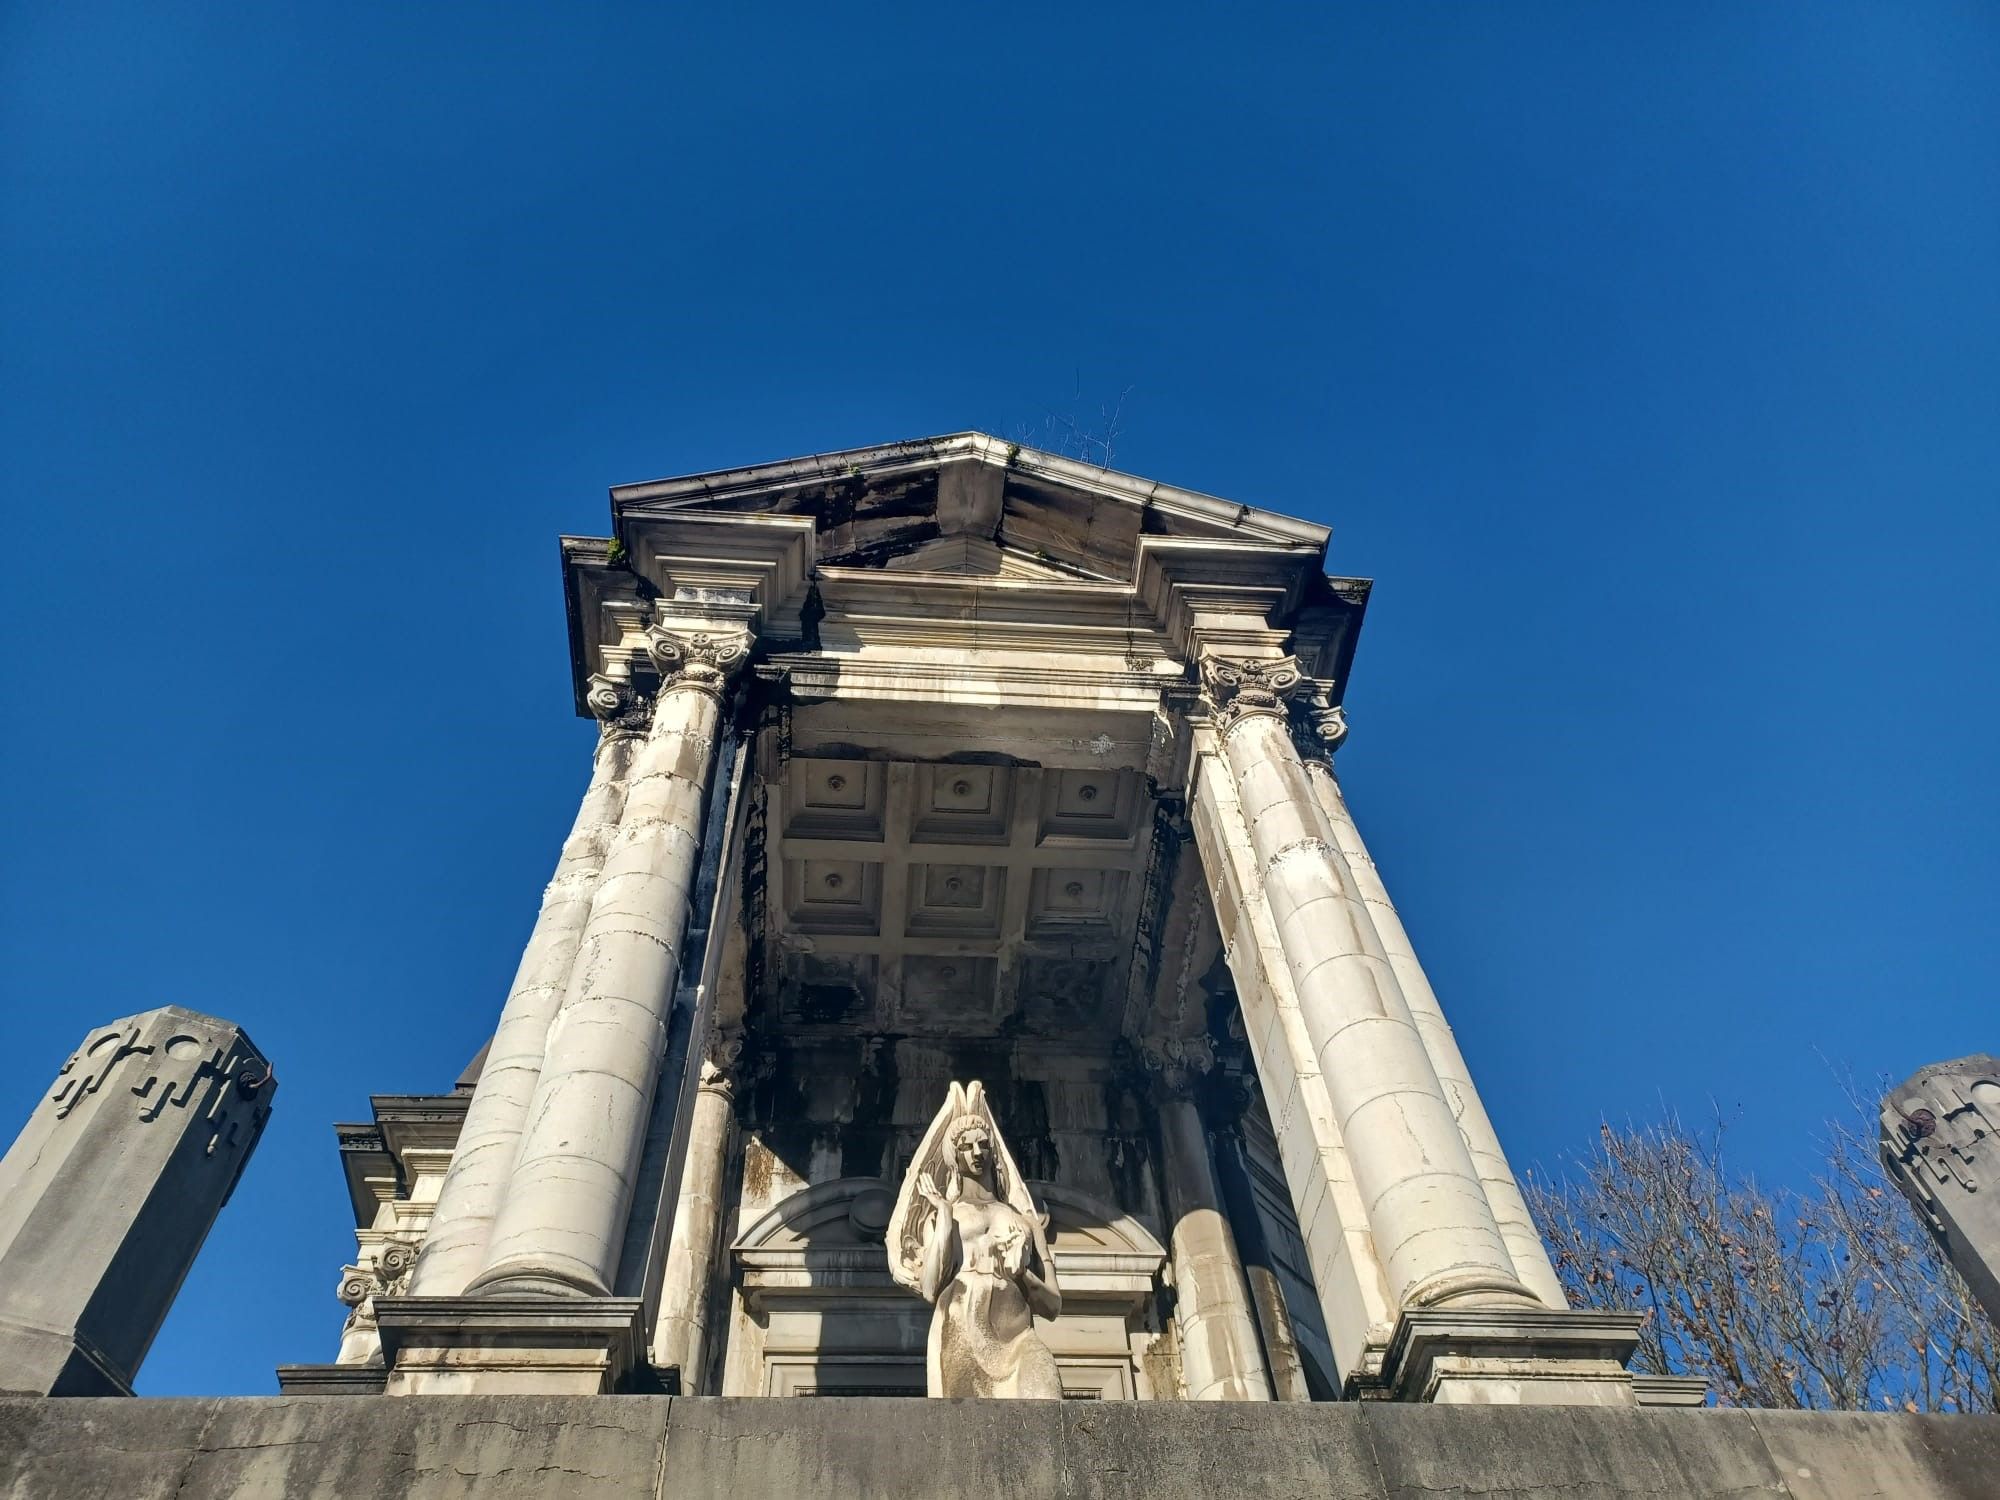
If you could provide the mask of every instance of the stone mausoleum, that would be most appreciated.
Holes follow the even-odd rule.
[[[279,1373],[280,1397],[154,1401],[117,1397],[169,1299],[271,1108],[272,1068],[229,1023],[169,1008],[89,1034],[0,1168],[0,1355],[0,1487],[0,1498],[709,1496],[784,1500],[1261,1495],[1983,1497],[2000,1471],[2000,1418],[1703,1411],[1700,1383],[1629,1372],[1639,1316],[1569,1307],[1449,1025],[1359,832],[1334,766],[1369,584],[1328,572],[1325,527],[968,433],[614,489],[611,537],[562,543],[575,709],[600,725],[574,826],[477,1057],[448,1091],[375,1096],[372,1121],[337,1127],[358,1239],[338,1284],[346,1325]]]
[[[419,1393],[663,1391],[733,1396],[922,1395],[927,1307],[892,1280],[882,1239],[899,1179],[951,1080],[980,1080],[1041,1210],[1065,1295],[1046,1336],[1070,1400],[1369,1400],[1620,1405],[1700,1399],[1682,1384],[1628,1375],[1632,1319],[1568,1307],[1449,1025],[1351,815],[1333,765],[1369,583],[1327,572],[1325,527],[969,433],[615,489],[611,538],[563,541],[576,710],[601,726],[582,805],[490,1041],[450,1094],[376,1097],[372,1123],[339,1127],[358,1236],[337,1363],[286,1368],[285,1389]]]

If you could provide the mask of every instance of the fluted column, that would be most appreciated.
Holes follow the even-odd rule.
[[[1331,757],[1348,732],[1342,710],[1317,699],[1305,713],[1305,769],[1335,845],[1345,862],[1411,1012],[1429,1058],[1451,1102],[1518,1278],[1549,1308],[1566,1309],[1568,1302],[1443,1010],[1341,792]]]
[[[662,675],[649,734],[634,754],[623,817],[611,842],[566,992],[549,1028],[545,1056],[503,1205],[493,1227],[484,1267],[467,1289],[474,1294],[610,1295],[631,1203],[679,962],[689,898],[701,846],[703,815],[725,695],[749,651],[746,631],[711,634],[654,626],[647,642]]]
[[[651,1360],[656,1369],[676,1368],[680,1373],[680,1388],[683,1394],[698,1394],[707,1352],[707,1325],[727,1167],[735,1131],[734,1105],[735,1061],[741,1049],[741,1033],[730,1032],[711,1040],[691,1111],[683,1177],[670,1234]]]
[[[1197,1069],[1187,1057],[1159,1058],[1158,1100],[1175,1294],[1183,1383],[1189,1400],[1269,1401],[1272,1389],[1241,1259],[1223,1204],[1201,1116],[1190,1092]]]
[[[1295,660],[1232,661],[1208,656],[1201,664],[1215,724],[1250,832],[1257,871],[1364,1204],[1394,1305],[1405,1308],[1457,1305],[1539,1306],[1516,1274],[1479,1176],[1407,1002],[1344,862],[1322,832],[1324,819],[1289,730],[1284,697],[1305,680]]]
[[[566,990],[610,843],[625,806],[628,767],[647,724],[647,709],[626,686],[599,675],[591,680],[587,703],[601,724],[591,778],[508,993],[409,1285],[414,1295],[450,1296],[461,1293],[482,1264],[540,1075],[551,1020]]]

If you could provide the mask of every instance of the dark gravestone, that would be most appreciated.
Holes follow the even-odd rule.
[[[1925,1067],[1888,1095],[1881,1110],[1881,1151],[1886,1167],[1992,1319],[2000,1323],[2000,1058],[1979,1054]]]
[[[0,1165],[0,1392],[39,1395],[130,1395],[132,1381],[217,1213],[229,1196],[265,1124],[275,1086],[268,1063],[239,1027],[180,1007],[165,1007],[95,1028],[69,1060]]]

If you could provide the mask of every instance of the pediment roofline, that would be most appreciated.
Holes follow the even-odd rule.
[[[1326,527],[1274,512],[1083,462],[974,431],[822,453],[776,462],[611,487],[610,495],[615,520],[665,509],[721,504],[733,509],[753,508],[758,498],[850,479],[879,481],[955,463],[970,463],[1054,483],[1074,492],[1156,512],[1201,533],[1325,549],[1330,533]]]
[[[895,676],[897,653],[977,641],[983,651],[1012,652],[1027,677],[1112,671],[1121,657],[1148,692],[1159,665],[1217,651],[1266,657],[1295,652],[1313,675],[1345,683],[1369,588],[1365,581],[1323,575],[1327,528],[969,433],[614,489],[614,537],[561,540],[576,706],[581,715],[593,673],[643,682],[651,675],[645,631],[665,613],[742,622],[777,652],[831,653],[843,691],[863,695],[864,668]]]

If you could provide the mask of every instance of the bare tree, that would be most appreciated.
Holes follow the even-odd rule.
[[[1567,1291],[1578,1305],[1639,1310],[1646,1316],[1637,1364],[1650,1372],[1705,1376],[1719,1404],[1746,1407],[1993,1411],[2000,1386],[2000,1341],[1968,1289],[1881,1170],[1866,1127],[1830,1123],[1822,1169],[1807,1190],[1769,1189],[1728,1169],[1720,1124],[1700,1134],[1671,1119],[1643,1128],[1602,1127],[1596,1148],[1554,1178],[1531,1172],[1526,1189]]]
[[[1040,424],[1015,424],[1012,440],[1107,469],[1111,465],[1122,430],[1124,407],[1134,388],[1128,385],[1110,402],[1100,403],[1094,415],[1086,411],[1079,372],[1074,393],[1062,407],[1046,409]]]

